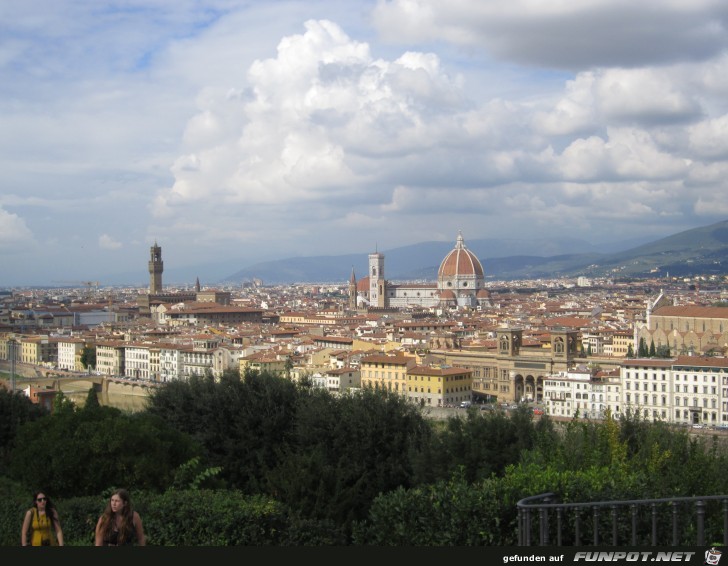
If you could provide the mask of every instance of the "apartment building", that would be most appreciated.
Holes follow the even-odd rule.
[[[455,368],[447,366],[425,366],[417,365],[407,370],[406,374],[407,392],[407,397],[414,402],[424,407],[437,407],[454,406],[463,401],[472,401],[472,371],[461,368]]]
[[[81,361],[82,354],[86,343],[83,339],[75,338],[60,338],[57,342],[58,354],[57,365],[58,369],[79,372],[85,369]]]
[[[339,394],[354,390],[360,389],[361,385],[361,372],[356,368],[346,367],[314,372],[310,377],[314,387],[323,388],[334,394]]]
[[[605,344],[604,354],[609,356],[621,358],[626,358],[631,348],[634,355],[636,351],[634,344],[634,337],[632,332],[620,331],[622,332],[614,332],[611,336],[611,344]]]
[[[561,371],[554,375],[547,376],[544,381],[543,398],[544,410],[546,414],[556,417],[581,417],[595,419],[603,419],[608,413],[617,418],[621,415],[621,386],[619,370],[608,372],[600,372],[594,371],[584,366],[580,366],[571,370]]]
[[[213,376],[217,379],[221,377],[225,371],[232,370],[238,370],[240,366],[240,360],[246,355],[247,349],[242,346],[236,345],[221,345],[213,349],[213,365],[211,369]]]
[[[123,347],[124,365],[124,371],[122,375],[132,378],[147,380],[151,379],[150,356],[150,345],[146,344],[133,344],[125,343]]]
[[[27,335],[19,338],[20,346],[20,360],[22,363],[36,365],[55,365],[57,361],[57,340],[50,338],[46,335]]]
[[[121,341],[98,341],[96,344],[96,369],[101,375],[116,376],[125,375],[124,370],[124,365],[125,361],[124,352],[125,342]]]
[[[176,380],[181,378],[183,374],[182,369],[183,367],[181,347],[176,344],[171,344],[163,343],[158,345],[159,349],[159,381],[166,382]]]
[[[399,352],[387,354],[374,354],[365,356],[360,359],[361,381],[362,387],[369,387],[391,391],[407,396],[407,371],[416,365],[416,358]]]
[[[256,352],[250,355],[239,358],[239,370],[242,377],[248,369],[256,371],[265,372],[281,375],[285,374],[290,366],[289,356],[283,356],[276,352],[266,351]]]
[[[203,348],[191,346],[181,349],[182,370],[181,375],[184,380],[194,376],[201,377],[211,372],[214,362],[214,348]]]
[[[622,377],[624,405],[634,411],[639,411],[644,418],[653,421],[660,420],[680,424],[702,424],[711,426],[728,424],[728,357],[680,356],[672,359],[642,359],[626,360],[623,365]]]

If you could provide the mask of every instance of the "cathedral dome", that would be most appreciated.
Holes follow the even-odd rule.
[[[484,276],[484,271],[482,265],[474,253],[467,249],[463,239],[462,234],[459,234],[457,240],[455,248],[449,252],[447,256],[443,259],[438,272],[438,278],[449,278],[461,276],[472,276],[482,279]]]
[[[370,282],[370,278],[367,276],[357,281],[356,288],[358,293],[368,294],[369,290]]]

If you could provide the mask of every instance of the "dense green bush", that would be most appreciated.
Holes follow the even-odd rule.
[[[19,484],[5,477],[0,477],[0,546],[16,546],[20,545],[21,539],[21,528],[25,513],[29,509],[32,504],[32,492],[28,492]]]
[[[279,545],[287,530],[287,513],[281,504],[263,496],[246,496],[237,491],[187,490],[171,490],[161,495],[148,495],[137,508],[142,516],[149,544],[168,546],[230,546],[249,545],[256,546]]]
[[[34,421],[48,414],[47,410],[39,404],[34,404],[24,393],[17,391],[13,393],[0,385],[0,474],[3,474],[11,452],[15,445],[18,431],[25,423]]]

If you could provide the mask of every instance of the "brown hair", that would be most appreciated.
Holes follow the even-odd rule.
[[[134,515],[128,491],[122,488],[114,491],[109,498],[101,519],[101,525],[100,529],[103,536],[104,543],[109,543],[119,545],[129,544],[133,539],[135,535],[134,520],[133,522]],[[112,511],[110,499],[116,494],[125,504],[119,512],[122,517],[122,522],[117,535],[114,532],[116,514]]]

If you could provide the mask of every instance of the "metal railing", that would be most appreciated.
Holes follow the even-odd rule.
[[[529,546],[536,544],[542,546],[586,546],[595,545],[670,546],[714,544],[728,546],[728,495],[718,495],[653,499],[568,503],[559,503],[556,494],[546,493],[521,499],[517,504],[518,516],[518,546]]]

